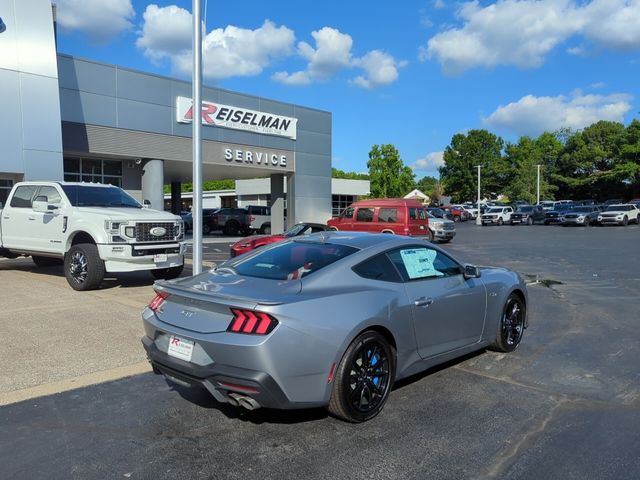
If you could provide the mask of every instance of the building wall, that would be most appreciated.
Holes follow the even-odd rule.
[[[65,150],[80,153],[90,150],[97,154],[123,155],[123,151],[109,151],[109,136],[118,131],[144,132],[156,136],[128,135],[135,156],[141,156],[145,148],[157,145],[160,135],[167,136],[163,148],[171,162],[165,161],[165,181],[187,181],[190,177],[191,166],[190,145],[184,141],[191,136],[191,125],[176,122],[176,96],[191,97],[191,84],[187,82],[75,58],[67,55],[58,55],[58,67],[60,74],[60,92]],[[297,118],[297,140],[293,139],[216,127],[203,127],[205,178],[247,178],[269,175],[274,170],[238,165],[207,165],[207,156],[219,155],[209,142],[251,146],[294,153],[295,175],[292,168],[279,172],[288,174],[295,191],[294,210],[296,219],[324,221],[331,213],[331,113],[210,87],[203,87],[202,100]],[[82,138],[82,128],[90,132]]]
[[[62,180],[62,144],[58,87],[58,76],[51,0],[0,0],[0,12],[7,29],[0,34],[0,126],[0,143],[2,150],[0,157],[0,178],[10,178],[15,180]]]

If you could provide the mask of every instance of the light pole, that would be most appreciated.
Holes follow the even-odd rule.
[[[537,200],[536,204],[539,204],[540,202],[540,171],[541,165],[539,164],[535,166],[537,166]]]
[[[480,225],[482,224],[480,207],[481,195],[481,187],[480,189],[481,181],[481,165],[476,165],[477,171],[477,208],[476,225]]]
[[[201,12],[201,0],[193,0],[192,4],[193,26],[193,56],[192,89],[193,102],[192,107],[192,145],[193,189],[193,206],[192,210],[193,220],[193,244],[192,248],[193,274],[196,275],[202,272],[202,259],[203,255],[202,238],[203,229],[202,206],[202,162],[201,139],[202,117],[202,100],[201,96],[202,78],[202,35]]]

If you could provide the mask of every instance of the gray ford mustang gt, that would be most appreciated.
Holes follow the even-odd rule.
[[[155,283],[156,296],[143,313],[145,336],[141,339],[154,370],[181,385],[202,385],[219,401],[251,409],[262,407],[285,409],[326,406],[332,415],[351,422],[363,422],[380,413],[395,381],[485,346],[505,353],[516,349],[526,327],[527,289],[519,275],[506,269],[463,265],[434,244],[407,237],[381,234],[324,232],[273,244],[227,261],[215,269],[192,277]]]

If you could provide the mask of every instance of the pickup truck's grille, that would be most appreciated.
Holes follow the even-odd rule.
[[[452,223],[444,223],[443,226],[443,230],[453,230],[455,229],[455,225]]]
[[[136,226],[136,241],[139,242],[175,241],[179,230],[174,223],[157,222],[159,223],[152,222],[154,223],[138,223]],[[165,234],[158,236],[151,233],[155,228],[161,228],[165,229]]]

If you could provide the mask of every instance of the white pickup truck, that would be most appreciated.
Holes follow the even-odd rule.
[[[19,182],[12,188],[4,208],[0,205],[0,257],[31,256],[37,267],[64,264],[65,278],[74,290],[88,290],[98,288],[107,272],[112,273],[149,270],[155,278],[169,279],[178,277],[182,271],[186,247],[183,241],[184,230],[181,218],[169,213],[145,208],[123,190],[115,186],[90,183],[50,182]]]

